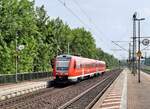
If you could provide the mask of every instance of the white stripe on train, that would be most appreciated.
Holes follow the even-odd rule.
[[[95,75],[93,74],[101,74],[102,72],[106,72],[104,71],[100,71],[98,72],[94,72],[89,74],[85,74],[77,76],[69,76],[68,78],[69,80],[74,82],[78,81],[78,78],[83,78],[87,76],[91,76],[91,77]]]

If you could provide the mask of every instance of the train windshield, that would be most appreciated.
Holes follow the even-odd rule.
[[[69,68],[69,65],[71,58],[67,57],[58,57],[56,60],[56,70],[59,72],[67,72]]]

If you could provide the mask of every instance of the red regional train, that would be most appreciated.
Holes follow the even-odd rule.
[[[60,82],[65,81],[73,82],[77,82],[87,77],[91,77],[97,75],[102,74],[104,73],[106,69],[106,65],[104,61],[102,61],[91,59],[75,56],[69,55],[68,55],[60,55],[56,57],[54,61],[54,65],[53,70],[54,81]]]

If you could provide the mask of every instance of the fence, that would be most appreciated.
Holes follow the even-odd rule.
[[[29,80],[37,79],[44,78],[52,76],[52,73],[50,72],[34,72],[32,73],[18,73],[17,76],[18,81],[22,81]],[[11,83],[16,82],[16,75],[14,74],[4,74],[0,75],[0,84],[5,83]]]

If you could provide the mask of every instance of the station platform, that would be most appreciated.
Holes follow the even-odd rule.
[[[127,68],[123,70],[123,71],[110,87],[107,90],[103,95],[93,107],[92,109],[149,109],[150,107],[150,93],[149,95],[150,89],[150,75],[147,74],[141,71],[141,83],[138,83],[138,76],[136,73],[135,77]]]
[[[36,80],[30,81],[29,81],[18,83],[11,84],[5,85],[0,86],[0,101],[8,99],[14,97],[28,93],[41,89],[46,88],[48,85],[49,81],[53,80],[53,78],[51,77],[43,79]]]
[[[128,88],[127,86],[128,90],[128,109],[150,109],[150,93],[149,95],[150,91],[150,75],[145,73],[141,71],[141,83],[138,83],[138,77],[137,73],[134,77],[131,73],[129,74],[128,75]]]

